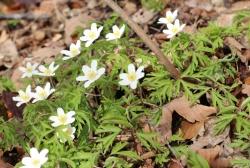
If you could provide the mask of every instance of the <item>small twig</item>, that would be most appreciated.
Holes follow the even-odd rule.
[[[125,11],[118,6],[113,0],[104,0],[110,8],[111,8],[120,15],[120,16],[123,20],[127,22],[127,23],[136,33],[144,42],[156,55],[158,59],[160,64],[164,65],[166,69],[170,74],[173,78],[177,79],[180,77],[180,73],[175,67],[167,58],[159,48],[148,36],[139,25],[134,22],[125,12]]]
[[[6,15],[0,14],[0,20],[7,20],[12,19],[21,20],[19,19],[28,20],[46,20],[50,18],[48,15],[36,15],[29,13],[22,13],[20,14],[8,14]]]

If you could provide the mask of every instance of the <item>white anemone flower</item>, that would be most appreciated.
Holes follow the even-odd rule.
[[[143,73],[144,68],[145,67],[141,66],[136,70],[135,71],[135,66],[133,64],[129,64],[128,67],[128,73],[121,73],[119,77],[120,77],[121,81],[118,83],[121,85],[129,85],[131,89],[136,89],[137,86],[138,80],[144,77],[144,71]]]
[[[173,37],[178,33],[182,31],[185,26],[185,24],[180,25],[180,22],[177,18],[174,23],[175,24],[168,23],[170,24],[167,24],[168,29],[163,30],[163,34],[164,32],[167,36],[167,38],[171,38]]]
[[[77,44],[72,43],[69,48],[69,50],[62,50],[61,53],[62,54],[64,55],[63,60],[67,60],[73,58],[77,56],[81,53],[81,43],[79,39],[76,43]]]
[[[21,77],[22,78],[28,77],[29,78],[36,74],[37,74],[38,71],[36,69],[38,65],[37,63],[36,63],[32,65],[29,61],[26,65],[26,67],[20,67],[19,70],[23,73]]]
[[[28,85],[25,91],[25,93],[23,90],[19,90],[18,93],[19,95],[18,96],[11,98],[15,101],[17,101],[17,102],[16,106],[18,107],[22,105],[23,104],[28,103],[32,98],[31,85]]]
[[[39,86],[38,86],[35,88],[36,92],[31,94],[33,95],[31,96],[35,99],[31,102],[34,103],[38,101],[47,99],[55,90],[56,89],[51,89],[51,86],[49,82],[47,82],[44,88],[43,88]]]
[[[75,111],[70,111],[66,113],[64,111],[62,108],[57,108],[57,116],[53,116],[49,117],[49,121],[50,119],[53,123],[52,124],[53,127],[56,127],[64,125],[64,126],[72,123],[75,121],[74,114],[75,116]]]
[[[62,132],[66,133],[66,136],[71,138],[71,140],[74,140],[75,138],[75,134],[74,136],[76,129],[76,128],[69,125],[70,126],[66,126],[68,127],[62,129]],[[57,132],[56,136],[57,134],[57,137],[59,137],[61,143],[64,143],[68,140],[64,137],[60,137],[60,136]]]
[[[53,65],[56,63],[54,62],[53,62],[47,67],[43,66],[45,65],[40,65],[38,68],[40,72],[39,71],[38,75],[43,76],[54,76],[55,75],[55,71],[59,68],[59,65],[55,65],[57,66]]]
[[[158,23],[161,24],[167,24],[175,22],[173,21],[177,18],[177,14],[178,12],[176,9],[174,12],[168,11],[166,12],[166,16],[161,18],[160,17]]]
[[[84,30],[83,34],[85,35],[81,37],[80,36],[80,40],[86,42],[85,45],[85,47],[89,47],[96,39],[98,39],[103,28],[101,25],[98,29],[97,26],[97,24],[96,23],[92,23],[91,25],[91,29]]]
[[[125,25],[124,25],[120,28],[116,25],[115,25],[112,27],[113,33],[108,33],[106,36],[107,41],[113,40],[121,38],[121,37],[123,34],[125,30]]]
[[[91,65],[91,67],[90,67],[86,65],[85,64],[82,68],[82,70],[84,74],[84,76],[79,76],[75,79],[78,81],[83,81],[85,82],[84,85],[85,88],[89,87],[91,83],[92,83],[101,77],[105,72],[105,68],[103,68],[97,69],[97,62],[96,60],[92,60]]]
[[[31,148],[30,151],[30,157],[25,157],[22,159],[22,163],[24,166],[19,167],[22,168],[41,168],[42,165],[47,162],[48,158],[46,155],[47,155],[49,151],[47,150],[49,149],[44,149],[40,152],[35,148]]]

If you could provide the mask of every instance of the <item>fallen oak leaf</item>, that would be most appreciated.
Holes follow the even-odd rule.
[[[182,97],[174,99],[169,103],[164,106],[162,110],[162,116],[160,122],[160,123],[156,129],[161,133],[163,139],[167,138],[168,139],[172,134],[171,128],[172,126],[172,115],[174,111],[176,112],[185,119],[190,122],[200,121],[204,121],[208,116],[217,112],[217,109],[213,107],[206,106],[197,104],[193,106],[192,105],[187,99],[185,96],[182,96]]]
[[[192,149],[196,152],[203,157],[203,158],[207,160],[209,164],[212,168],[229,168],[231,166],[230,163],[230,159],[226,158],[220,157],[221,152],[222,154],[222,149],[221,147],[217,145],[218,146],[212,147],[214,148],[210,148],[202,149],[204,148],[198,149]]]
[[[182,137],[185,139],[191,139],[195,137],[199,134],[200,129],[204,126],[204,121],[200,121],[200,122],[198,121],[194,123],[191,123],[184,120],[184,121],[181,122],[181,130],[183,134]]]
[[[225,42],[229,47],[232,51],[233,52],[237,54],[240,58],[243,63],[247,63],[248,60],[250,60],[250,50],[248,49],[240,43],[235,39],[232,37],[226,37],[225,40]]]
[[[195,153],[196,152],[204,158],[210,163],[216,159],[219,155],[222,150],[220,146],[216,145],[218,146],[213,147],[215,148],[211,148],[203,149],[204,148],[198,149],[194,149]]]
[[[184,95],[183,97],[175,99],[172,101],[167,105],[169,110],[173,112],[174,111],[175,111],[189,122],[202,121],[206,119],[207,117],[208,116],[217,112],[217,110],[215,107],[211,107],[203,105],[196,104],[193,107]]]

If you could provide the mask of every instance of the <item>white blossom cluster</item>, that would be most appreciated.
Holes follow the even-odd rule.
[[[56,129],[56,135],[59,139],[61,143],[65,143],[69,139],[73,140],[75,138],[75,134],[76,128],[71,125],[75,120],[76,111],[69,111],[65,113],[64,109],[58,106],[57,110],[57,114],[48,118],[53,123],[50,125]],[[82,47],[81,42],[85,43],[84,47],[89,47],[100,37],[103,27],[101,26],[98,27],[96,23],[92,23],[90,29],[83,30],[83,36],[75,43],[71,43],[68,50],[62,50],[61,53],[63,56],[63,60],[68,60],[78,56],[81,54]],[[26,104],[30,102],[35,103],[39,101],[46,100],[51,94],[55,92],[55,88],[51,88],[51,83],[47,82],[44,87],[36,86],[33,93],[32,90],[31,85],[28,85],[25,90],[18,90],[18,96],[13,97],[13,100],[17,102],[16,106],[21,106],[22,104]],[[133,64],[129,64],[127,68],[127,73],[121,73],[119,76],[120,79],[119,84],[122,86],[128,86],[132,89],[136,89],[138,84],[139,80],[144,77],[144,66],[139,66],[138,63],[142,62],[142,60],[136,60],[136,61],[138,68]],[[56,71],[59,67],[59,65],[55,65],[55,62],[53,62],[47,66],[29,63],[27,63],[25,67],[21,67],[20,70],[23,73],[21,77],[22,78],[28,77],[29,78],[35,75],[46,77],[51,77],[55,76]],[[94,82],[100,78],[105,72],[105,67],[98,68],[98,60],[92,60],[90,65],[83,65],[82,68],[83,75],[78,76],[75,81],[80,81],[84,82],[84,87],[87,88]],[[24,157],[22,160],[23,167],[22,165],[21,168],[40,168],[48,159],[47,154],[49,153],[48,149],[43,149],[39,152],[37,148],[30,148],[30,157]],[[158,23],[162,24],[166,24],[168,29],[162,30],[167,36],[168,38],[172,38],[184,28],[184,24],[180,25],[180,21],[177,19],[177,9],[173,13],[167,10],[165,18],[160,18]],[[112,31],[105,36],[107,41],[116,40],[121,38],[124,33],[125,29],[125,25],[123,25],[119,28],[116,24],[112,27]],[[61,132],[68,137],[60,136],[60,132]]]
[[[163,33],[167,35],[167,38],[172,38],[180,32],[182,31],[185,26],[185,24],[180,24],[179,18],[178,20],[177,18],[178,12],[176,9],[174,12],[168,11],[166,12],[166,16],[159,19],[158,23],[161,24],[165,24],[167,27],[167,29],[165,29],[164,28]]]

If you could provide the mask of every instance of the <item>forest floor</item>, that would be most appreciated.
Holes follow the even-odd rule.
[[[101,23],[113,16],[114,14],[113,10],[101,0],[5,0],[0,3],[0,76],[11,79],[16,91],[25,87],[26,83],[21,80],[22,72],[18,69],[29,62],[41,64],[44,63],[50,63],[55,60],[59,53],[73,42],[76,42],[79,34],[83,29],[88,28],[91,22],[97,22]],[[237,167],[250,167],[250,144],[244,141],[249,140],[249,134],[240,139],[234,130],[238,133],[245,129],[248,129],[250,134],[249,128],[242,128],[232,120],[240,120],[239,115],[224,115],[219,103],[214,101],[213,96],[216,96],[217,92],[213,92],[199,97],[200,103],[194,106],[190,107],[190,102],[183,97],[172,99],[168,103],[165,98],[162,118],[160,121],[160,126],[154,129],[166,137],[168,140],[166,145],[170,151],[171,155],[168,159],[167,164],[155,161],[157,151],[146,151],[139,144],[135,148],[136,153],[142,157],[142,161],[133,165],[135,167],[151,168],[159,165],[174,168],[179,168],[187,166],[197,168],[197,165],[190,166],[191,161],[178,156],[173,150],[179,150],[172,147],[179,143],[185,144],[205,158],[211,167],[217,168],[230,167],[234,164]],[[157,46],[164,46],[166,41],[169,41],[162,31],[164,27],[156,23],[159,18],[165,16],[165,11],[178,9],[178,18],[186,25],[183,32],[190,35],[198,33],[200,29],[208,27],[211,22],[215,23],[220,27],[224,28],[232,26],[235,22],[234,18],[241,12],[246,10],[250,10],[250,1],[204,0],[163,0],[159,6],[152,0],[117,0],[119,5],[134,22],[138,24]],[[247,31],[244,35],[224,37],[222,42],[223,47],[218,47],[211,59],[223,59],[229,53],[237,57],[238,61],[233,62],[232,66],[236,69],[234,77],[225,77],[225,81],[220,82],[231,88],[229,92],[237,99],[234,104],[236,108],[247,112],[241,115],[242,121],[249,125],[250,114],[248,110],[250,106],[244,104],[250,103],[247,98],[250,94],[250,73],[248,65],[248,61],[250,58],[250,35]],[[24,150],[16,145],[12,148],[0,150],[0,168],[10,168],[20,161],[24,154]],[[5,107],[0,107],[0,116],[7,116],[7,120],[19,115],[23,109],[16,109],[10,99],[14,96],[4,94],[4,87],[0,83],[1,104]],[[240,25],[249,25],[241,31],[249,30],[250,20],[250,16],[245,16]],[[150,123],[147,123],[147,118],[142,118],[143,128],[145,132],[151,130]],[[229,116],[228,124],[214,128],[219,119],[225,120]],[[236,161],[233,163],[231,161],[239,157],[244,158],[239,162],[246,162],[246,164],[241,164]],[[137,47],[148,50],[147,46],[141,42]],[[171,136],[177,134],[181,131],[183,139],[179,141],[179,136]],[[138,36],[134,33],[130,33],[130,38]],[[173,58],[173,62],[178,66],[178,62]],[[183,67],[191,62],[183,62]],[[213,134],[213,129],[217,129],[217,134]],[[209,86],[218,87],[208,82]],[[234,146],[227,145],[234,142]],[[0,82],[4,83],[3,79],[1,78]],[[234,88],[234,82],[238,85]],[[0,133],[0,145],[1,143],[1,131]],[[221,95],[217,98],[222,100]],[[162,102],[156,104],[160,106]],[[208,120],[204,118],[210,116]],[[197,116],[192,118],[193,115]]]

